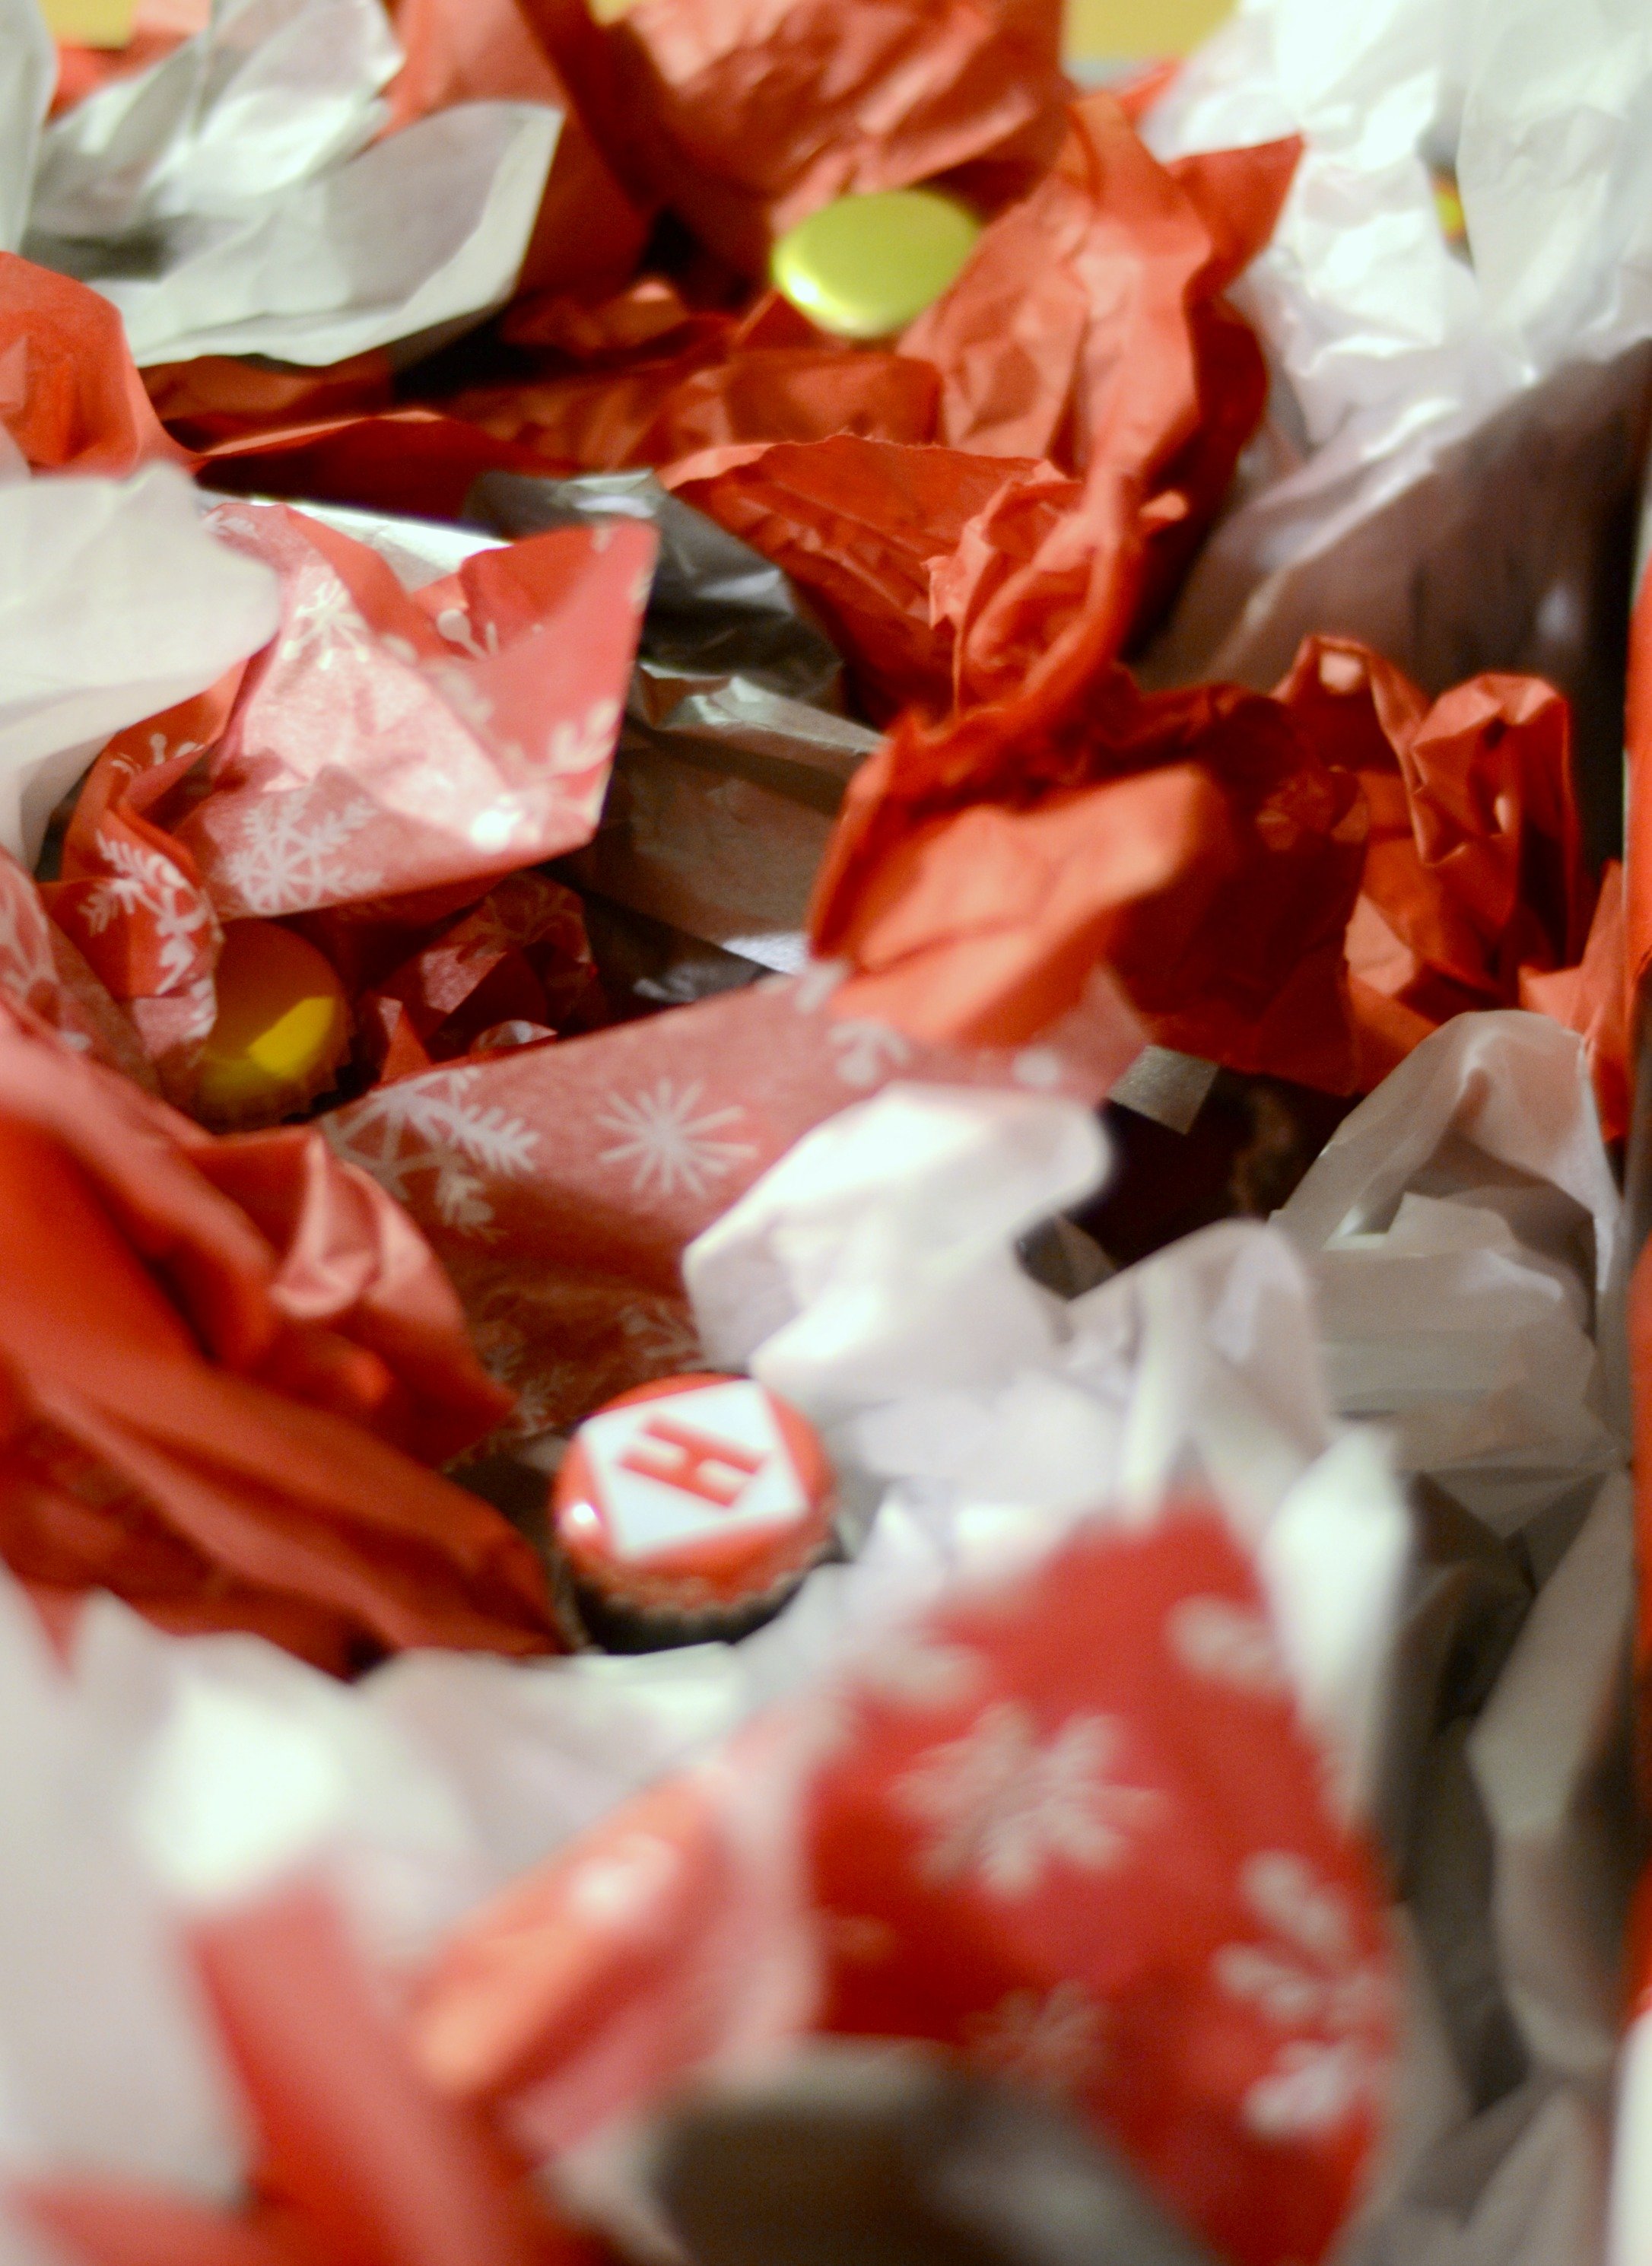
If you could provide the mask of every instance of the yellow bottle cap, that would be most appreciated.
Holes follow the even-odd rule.
[[[890,336],[917,318],[954,283],[980,238],[981,223],[963,205],[937,192],[920,187],[844,197],[800,223],[777,243],[771,255],[771,277],[779,292],[822,330],[842,337],[866,340]]]
[[[244,1128],[271,1124],[296,1113],[330,1087],[346,1051],[349,1018],[341,983],[323,954],[303,938],[277,924],[247,919],[229,925],[216,973],[218,1015],[197,1069],[195,1113],[214,1126]]]

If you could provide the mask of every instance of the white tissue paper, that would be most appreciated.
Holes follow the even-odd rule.
[[[1606,2238],[1612,2080],[1620,2020],[1622,1938],[1634,1860],[1628,1762],[1628,1673],[1634,1603],[1631,1495],[1626,1474],[1604,1482],[1581,1532],[1546,1587],[1466,1744],[1494,1848],[1491,1920],[1499,1977],[1527,2058],[1525,2080],[1476,2115],[1459,2109],[1384,2188],[1337,2255],[1337,2266],[1602,2266],[1644,2260],[1649,2218],[1643,2152],[1636,2141],[1648,2111],[1645,2050],[1633,2029],[1617,2104],[1612,2240]],[[1417,2065],[1408,2054],[1407,2092]]]
[[[1219,676],[1265,686],[1283,675],[1305,633],[1334,630],[1363,636],[1436,692],[1479,667],[1531,668],[1583,696],[1601,652],[1591,619],[1611,513],[1634,492],[1646,437],[1647,360],[1630,352],[1652,334],[1652,26],[1638,0],[1247,0],[1148,114],[1144,134],[1163,157],[1300,133],[1305,150],[1275,239],[1234,294],[1266,342],[1277,379],[1267,446],[1254,454],[1247,488],[1195,569],[1151,672],[1166,681]],[[1435,204],[1430,166],[1456,168],[1473,262],[1448,244]]]
[[[917,1390],[994,1384],[1051,1346],[1055,1308],[1015,1261],[1015,1238],[1098,1187],[1105,1173],[1106,1151],[1099,1123],[1086,1109],[1012,1093],[983,1095],[896,1085],[879,1101],[840,1113],[804,1139],[689,1249],[683,1271],[705,1349],[714,1363],[742,1370],[759,1357],[764,1381],[821,1422]]]
[[[880,1517],[938,1518],[981,1569],[1049,1548],[1074,1521],[1094,1515],[1145,1522],[1188,1492],[1211,1492],[1256,1558],[1308,1717],[1338,1760],[1346,1798],[1363,1799],[1375,1760],[1385,1662],[1408,1550],[1407,1517],[1374,1435],[1336,1432],[1320,1387],[1305,1276],[1288,1242],[1271,1230],[1236,1224],[1198,1234],[1064,1306],[1019,1271],[1012,1239],[1098,1182],[1103,1155],[1093,1119],[1074,1103],[896,1086],[813,1132],[685,1254],[684,1275],[709,1360],[749,1371],[827,1427],[837,1458],[895,1487]]]
[[[0,844],[33,866],[55,806],[114,733],[207,688],[232,664],[266,644],[280,623],[276,579],[266,567],[223,547],[201,525],[194,491],[180,472],[157,464],[124,484],[93,479],[40,479],[0,485]]]
[[[194,1983],[170,1926],[164,1894],[145,1864],[129,1824],[132,1731],[59,1671],[22,1591],[0,1577],[0,1701],[6,1729],[0,1758],[0,2175],[64,2173],[152,2180],[210,2197],[232,2197],[242,2169],[241,2132]]]
[[[535,222],[559,129],[559,113],[528,103],[464,103],[376,142],[386,112],[378,95],[402,60],[379,0],[218,0],[208,28],[146,72],[99,90],[47,128],[41,143],[25,249],[30,257],[90,283],[120,309],[140,366],[212,354],[254,355],[319,367],[378,347],[425,352],[508,299]]]
[[[1341,1414],[1383,1423],[1405,1472],[1433,1481],[1482,1520],[1537,1585],[1536,1604],[1473,1725],[1454,1729],[1487,1844],[1490,1963],[1526,2068],[1524,2081],[1474,2114],[1466,2099],[1414,2155],[1352,2238],[1340,2266],[1597,2266],[1602,2254],[1610,2088],[1620,2017],[1621,1945],[1634,1861],[1627,1767],[1628,1669],[1634,1603],[1622,1305],[1626,1233],[1579,1041],[1543,1018],[1510,1012],[1458,1017],[1422,1044],[1344,1123],[1275,1223],[1297,1244],[1313,1276],[1332,1396]],[[1461,1963],[1462,1920],[1447,1957]]]
[[[16,251],[20,241],[27,212],[30,186],[40,129],[48,110],[56,78],[56,54],[36,0],[0,0],[0,252]]]
[[[1380,1419],[1393,1428],[1402,1470],[1430,1475],[1495,1532],[1507,1538],[1626,1460],[1627,1421],[1622,1304],[1626,1254],[1622,1205],[1601,1137],[1582,1042],[1546,1018],[1511,1011],[1457,1017],[1429,1037],[1346,1120],[1276,1220],[1307,1258],[1313,1277],[1332,1399],[1343,1416]]]

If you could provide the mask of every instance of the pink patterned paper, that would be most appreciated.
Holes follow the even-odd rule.
[[[1171,2207],[1235,2266],[1305,2266],[1324,2255],[1349,2213],[1385,2118],[1394,2043],[1392,1983],[1378,1883],[1369,1851],[1334,1816],[1252,1570],[1220,1517],[1196,1507],[1172,1513],[1149,1534],[1095,1530],[1006,1594],[955,1607],[864,1669],[847,1704],[845,1743],[815,1789],[815,1878],[832,1963],[825,2026],[852,2032],[932,2039],[1072,2103],[1116,2140]]]
[[[222,918],[281,916],[501,874],[581,846],[594,831],[603,800],[657,546],[652,530],[631,522],[554,531],[468,560],[457,574],[410,596],[377,553],[284,507],[221,507],[208,521],[223,541],[274,566],[281,579],[283,613],[280,634],[249,669],[238,704],[208,765],[208,791],[178,827]]]
[[[132,1026],[74,944],[50,919],[34,881],[9,853],[0,850],[0,996],[48,1027],[69,1048],[121,1071],[150,1092],[155,1090],[156,1078]]]
[[[281,632],[259,656],[208,692],[115,737],[90,773],[66,844],[62,881],[48,893],[51,913],[130,1015],[172,1098],[187,1106],[194,1061],[216,1015],[214,975],[225,921],[349,907],[369,918],[379,902],[445,890],[455,911],[494,880],[584,844],[600,813],[652,570],[654,531],[631,523],[557,531],[474,558],[457,575],[409,596],[377,553],[286,507],[234,505],[211,515],[220,537],[275,567],[283,588]]]
[[[1013,1054],[968,1051],[915,1042],[886,1026],[830,1013],[840,971],[825,966],[800,979],[783,979],[568,1042],[530,1047],[389,1083],[322,1120],[338,1153],[370,1172],[411,1210],[457,1283],[485,1361],[522,1396],[518,1426],[526,1434],[564,1428],[620,1390],[698,1365],[698,1353],[679,1277],[680,1253],[813,1126],[897,1078],[959,1085],[1009,1085],[1098,1101],[1141,1049],[1140,1028],[1115,990],[1098,983],[1084,1007],[1038,1045]]]

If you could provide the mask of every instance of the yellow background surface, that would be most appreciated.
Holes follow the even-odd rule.
[[[126,45],[131,35],[135,0],[41,0],[48,24],[56,37],[86,45],[117,48]]]
[[[1181,53],[1197,43],[1229,11],[1230,0],[1069,0],[1069,51],[1076,57],[1123,58]],[[48,23],[58,36],[91,44],[120,46],[129,37],[135,0],[41,0]],[[624,0],[596,0],[596,13],[609,17],[623,12]]]
[[[1231,0],[1069,0],[1068,48],[1073,57],[1118,58],[1160,56],[1188,52],[1231,12]]]

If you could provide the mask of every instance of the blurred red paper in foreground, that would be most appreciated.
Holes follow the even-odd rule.
[[[1148,1533],[1093,1531],[1026,1576],[881,1638],[822,1717],[817,1694],[796,1715],[835,1727],[822,1765],[811,1774],[797,1748],[815,1925],[830,1974],[825,2028],[939,2042],[986,2068],[1062,2093],[1099,2123],[1178,2216],[1240,2266],[1319,2259],[1355,2204],[1386,2111],[1394,2018],[1380,1890],[1368,1850],[1327,1809],[1322,1763],[1301,1729],[1253,1572],[1217,1516],[1184,1509]],[[760,1863],[785,1879],[791,1857],[783,1795],[765,1795],[771,1846],[753,1851],[738,1816],[745,1732],[715,1770],[668,1783],[629,1804],[459,1928],[417,1992],[412,2035],[430,2078],[464,2102],[492,2105],[527,2153],[550,2160],[621,2110],[645,2106],[755,2019],[753,1972],[786,1951],[785,1897],[764,1896]],[[745,1962],[728,1959],[731,1914],[745,1916]]]
[[[1329,1812],[1322,1759],[1304,1731],[1253,1569],[1217,1516],[1175,1509],[1149,1535],[1096,1532],[1074,1543],[1012,1591],[939,1613],[905,1655],[896,1642],[853,1690],[849,1734],[812,1792],[815,1880],[833,1968],[823,2026],[858,2033],[929,2037],[1074,2102],[1107,2132],[1173,2211],[1235,2266],[1322,2257],[1350,2211],[1385,2122],[1395,2034],[1381,1892],[1370,1850]]]
[[[51,2239],[55,2254],[92,2266],[596,2266],[597,2252],[559,2227],[525,2184],[521,2166],[479,2123],[429,2088],[381,2013],[338,1915],[319,1893],[302,1887],[194,1927],[192,1949],[255,2139],[254,2191],[245,2208],[219,2209],[190,2197],[113,2181],[33,2180],[11,2188],[12,2202]]]
[[[26,1583],[49,1592],[105,1586],[172,1628],[250,1628],[338,1671],[401,1646],[442,1644],[521,1653],[554,1649],[540,1570],[528,1546],[488,1508],[422,1466],[447,1459],[495,1425],[510,1403],[477,1366],[453,1293],[411,1222],[366,1178],[338,1162],[316,1131],[296,1128],[219,1144],[99,1065],[77,1058],[27,1013],[0,1005],[0,1205],[10,1225],[0,1296],[0,1552]]]

